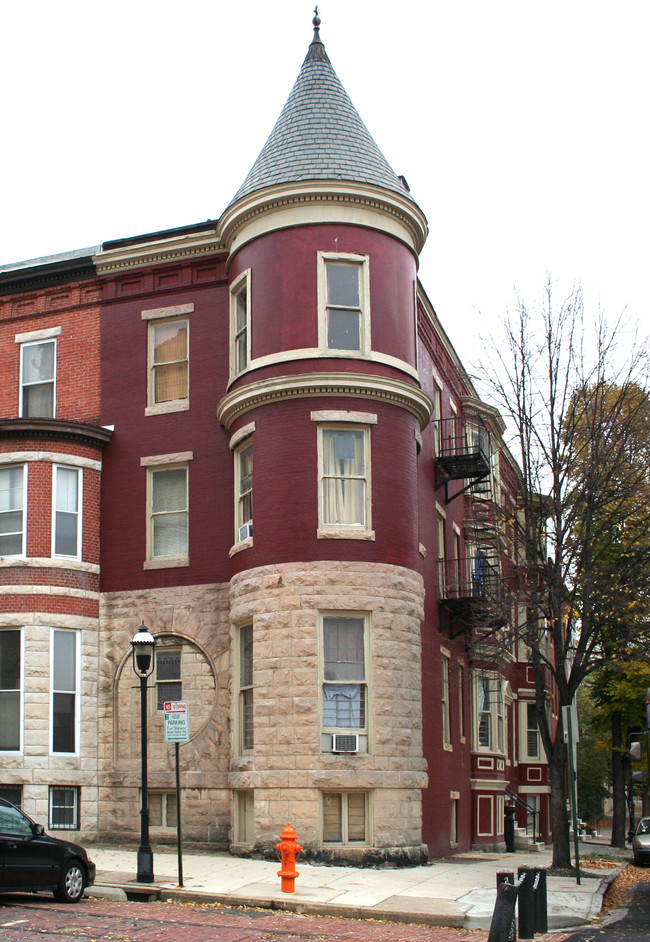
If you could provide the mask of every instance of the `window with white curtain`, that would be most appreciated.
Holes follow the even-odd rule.
[[[150,558],[186,556],[188,552],[188,530],[189,524],[188,501],[188,468],[184,466],[150,469]]]
[[[82,483],[83,473],[80,469],[54,465],[53,472],[54,477],[53,484],[54,495],[53,500],[52,552],[54,556],[63,556],[71,558],[81,558],[82,541],[81,536],[81,526],[82,516],[81,511]]]
[[[367,429],[359,428],[321,428],[321,454],[322,458],[321,479],[321,521],[323,525],[368,528],[368,453],[369,437]]]

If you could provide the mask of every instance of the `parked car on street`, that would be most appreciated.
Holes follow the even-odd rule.
[[[94,884],[96,868],[82,847],[68,841],[52,837],[45,833],[43,826],[34,822],[20,809],[4,799],[0,799],[0,892],[39,891],[52,891],[57,902],[74,903],[80,901],[86,887]]]
[[[632,845],[634,863],[638,865],[642,865],[650,862],[650,817],[645,817],[640,820],[635,832]]]

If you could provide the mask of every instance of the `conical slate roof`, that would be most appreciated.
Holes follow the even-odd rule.
[[[319,179],[349,181],[376,185],[397,191],[404,195],[407,191],[403,183],[391,168],[364,124],[332,67],[319,35],[320,20],[317,15],[314,19],[314,37],[290,95],[269,138],[231,204],[257,190],[270,186],[294,182]]]

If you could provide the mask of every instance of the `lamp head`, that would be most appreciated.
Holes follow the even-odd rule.
[[[140,677],[147,677],[153,668],[153,652],[156,642],[156,640],[148,630],[143,621],[131,642],[133,657],[133,667],[136,674]]]

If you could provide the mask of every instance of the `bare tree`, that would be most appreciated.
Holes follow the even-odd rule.
[[[520,464],[523,486],[518,517],[519,561],[512,590],[525,615],[518,627],[519,638],[528,646],[535,679],[537,721],[549,764],[554,867],[571,866],[567,801],[567,750],[563,735],[561,707],[572,703],[580,683],[597,667],[632,646],[648,631],[648,622],[635,612],[639,591],[645,591],[650,570],[650,502],[648,498],[648,459],[650,455],[650,407],[647,394],[648,357],[646,348],[625,332],[620,321],[610,327],[600,313],[589,326],[585,322],[582,289],[576,288],[556,306],[549,277],[541,305],[532,309],[519,297],[515,314],[505,322],[505,344],[493,344],[494,362],[479,373],[505,419],[511,438],[509,445]],[[553,710],[548,709],[549,685],[553,693]]]

